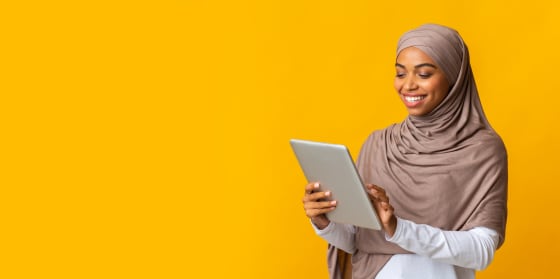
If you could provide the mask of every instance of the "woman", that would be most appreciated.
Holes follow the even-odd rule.
[[[331,194],[312,190],[319,188],[317,183],[309,183],[305,189],[304,208],[318,234],[329,242],[329,270],[331,278],[348,278],[351,271],[353,278],[475,278],[475,270],[485,269],[492,261],[494,253],[504,242],[507,211],[507,154],[501,138],[491,127],[483,113],[470,64],[468,50],[459,34],[452,29],[440,25],[428,24],[407,32],[400,38],[397,49],[395,89],[410,114],[404,121],[372,133],[362,147],[356,163],[372,202],[381,219],[383,230],[377,231],[330,222],[325,213],[336,209],[336,202],[322,201]],[[350,268],[345,262],[350,259],[352,263]]]

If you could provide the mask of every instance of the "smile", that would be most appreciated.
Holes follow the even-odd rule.
[[[426,98],[426,96],[404,96],[404,99],[408,102],[416,102],[422,100]]]

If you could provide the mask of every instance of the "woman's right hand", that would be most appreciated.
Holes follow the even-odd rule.
[[[313,182],[305,185],[305,194],[302,201],[303,201],[305,212],[306,214],[311,220],[316,227],[321,230],[325,228],[329,225],[330,221],[325,214],[332,211],[336,208],[336,201],[328,201],[327,199],[330,197],[331,193],[330,191],[322,192],[316,192],[319,188],[319,182]]]

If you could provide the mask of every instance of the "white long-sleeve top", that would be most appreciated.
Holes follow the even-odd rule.
[[[491,229],[483,227],[477,227],[467,231],[446,231],[427,225],[418,224],[397,217],[397,226],[394,236],[385,238],[413,254],[397,254],[392,257],[375,278],[382,279],[402,278],[407,279],[425,278],[442,279],[470,279],[475,277],[475,270],[481,270],[486,268],[492,260],[498,244],[499,236],[497,232]],[[325,229],[320,230],[314,226],[316,233],[332,245],[353,255],[356,250],[354,239],[356,227],[349,225],[331,222]]]

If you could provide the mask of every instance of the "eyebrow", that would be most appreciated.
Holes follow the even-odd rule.
[[[434,65],[429,63],[424,63],[416,65],[415,64],[414,68],[428,67],[432,67],[432,68],[436,69],[438,68]],[[395,66],[398,67],[403,68],[407,68],[403,65],[398,63],[396,63]]]

